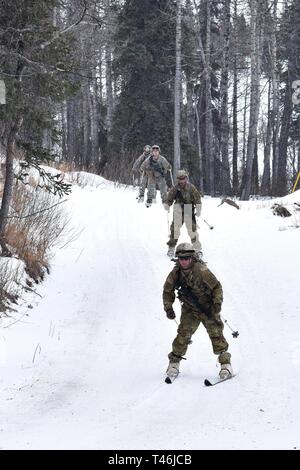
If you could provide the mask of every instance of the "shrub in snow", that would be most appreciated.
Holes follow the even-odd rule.
[[[69,222],[69,220],[59,198],[39,188],[38,183],[32,180],[31,184],[25,185],[19,183],[15,185],[11,209],[11,216],[5,230],[5,237],[8,244],[13,255],[24,261],[28,275],[37,282],[44,277],[45,271],[49,271],[49,263],[50,249],[58,242]]]

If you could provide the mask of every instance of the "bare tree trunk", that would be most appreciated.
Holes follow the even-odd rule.
[[[246,151],[247,123],[247,116],[248,96],[248,77],[247,75],[246,83],[244,99],[243,119],[243,139],[242,158],[242,167],[243,171],[244,171],[246,164]]]
[[[196,102],[195,108],[196,116],[196,125],[197,141],[198,153],[199,183],[199,188],[202,193],[204,192],[203,168],[202,147],[201,142],[200,123],[198,107],[198,103]]]
[[[6,148],[5,175],[5,179],[2,199],[0,213],[0,245],[2,249],[2,256],[9,256],[10,254],[9,250],[7,249],[4,234],[7,222],[7,217],[9,213],[9,210],[12,197],[14,177],[13,164],[13,151],[15,143],[16,137],[18,133],[23,121],[22,117],[18,117],[15,122],[11,127],[8,136]]]
[[[180,108],[181,96],[181,27],[182,9],[182,5],[181,0],[177,0],[176,17],[176,63],[175,76],[174,99],[174,161],[173,170],[174,178],[181,165],[180,148],[181,121],[181,112]]]
[[[244,171],[241,189],[241,200],[248,200],[251,192],[252,172],[254,157],[255,147],[257,139],[257,128],[259,112],[260,98],[260,85],[259,81],[260,75],[260,38],[258,20],[258,11],[257,0],[250,0],[251,20],[250,26],[251,30],[251,68],[250,103],[249,130],[248,134],[246,167]]]
[[[98,54],[97,67],[99,71],[99,77],[97,81],[96,88],[97,86],[97,96],[101,104],[104,100],[103,97],[103,71],[104,69],[103,64],[103,60],[102,56],[103,46],[102,48],[99,44],[99,50]]]
[[[189,145],[194,146],[195,144],[194,128],[195,124],[194,98],[193,90],[194,86],[193,83],[190,82],[188,77],[187,76],[186,83],[186,97],[187,101],[186,105],[187,113],[186,119],[187,123],[187,140]]]
[[[61,142],[62,150],[62,160],[65,161],[67,160],[67,135],[66,116],[66,104],[65,102],[61,105],[60,109],[61,125],[61,132],[62,138]]]
[[[110,44],[107,44],[105,49],[106,73],[106,86],[107,108],[106,121],[107,133],[107,137],[108,143],[112,143],[112,137],[111,133],[113,124],[113,115],[114,105],[113,96],[112,73],[112,53]]]
[[[285,92],[284,104],[279,141],[279,152],[278,167],[277,184],[275,190],[275,195],[282,196],[286,195],[287,191],[287,155],[288,141],[290,126],[292,111],[292,95],[291,82],[289,74],[288,74]]]
[[[42,134],[42,144],[43,148],[48,149],[48,150],[52,147],[52,143],[51,139],[50,130],[48,129],[43,129]]]
[[[221,125],[220,146],[221,160],[222,164],[221,169],[221,192],[225,195],[231,195],[230,172],[228,150],[229,133],[228,112],[228,80],[229,58],[230,21],[230,0],[225,0],[223,10],[223,16],[222,33],[224,48],[222,60],[222,66],[220,86],[220,90],[221,110],[220,115]]]
[[[207,192],[213,196],[215,192],[214,181],[214,165],[213,140],[212,112],[211,107],[212,107],[211,90],[211,0],[207,0],[207,4],[206,19],[207,22],[206,27],[206,50],[205,57],[206,61],[205,74],[205,86],[206,90],[205,99],[205,146],[206,174],[206,178]]]
[[[252,168],[251,187],[251,194],[257,195],[259,192],[258,172],[258,141],[256,138],[254,153],[253,163]]]
[[[200,92],[200,96],[195,101],[196,124],[197,126],[196,130],[197,134],[198,153],[199,159],[199,173],[200,171],[199,180],[199,189],[204,193],[204,186],[203,149],[203,145],[201,141],[200,119],[198,105],[202,100],[202,96]],[[204,49],[201,36],[201,30],[200,26],[199,15],[197,15],[195,25],[196,33],[196,37],[200,54],[201,61],[203,66],[204,74],[205,78],[210,74],[207,63]],[[188,0],[187,4],[187,8],[189,8],[190,17],[192,17],[193,13],[190,2]],[[193,2],[194,6],[194,10],[197,11],[198,7],[195,0]],[[211,100],[210,102],[209,111],[211,111]]]
[[[106,116],[107,142],[108,144],[112,144],[112,130],[113,126],[114,104],[114,92],[115,92],[114,88],[115,84],[113,79],[112,68],[113,45],[112,45],[114,30],[114,24],[115,20],[111,0],[104,0],[105,15],[107,20],[109,24],[105,31],[106,35],[105,44],[105,76],[106,98],[106,109],[107,107]]]
[[[88,169],[90,164],[89,147],[90,126],[89,125],[89,84],[87,78],[82,85],[81,101],[82,105],[82,115],[83,137],[82,158],[82,162],[85,169]]]
[[[67,157],[67,161],[70,163],[79,163],[77,157],[76,159],[75,150],[75,134],[76,118],[77,114],[75,112],[75,102],[76,98],[72,98],[67,101],[67,132],[66,137]]]
[[[90,115],[90,121],[91,143],[91,159],[92,165],[94,172],[98,168],[99,160],[99,156],[98,133],[98,115],[97,106],[96,83],[96,79],[95,68],[93,68],[91,72],[92,76],[90,83],[90,91],[89,95],[90,99],[89,105]]]
[[[271,107],[271,83],[269,80],[268,97],[268,108],[267,123],[266,140],[264,150],[264,167],[261,186],[261,195],[265,196],[270,194],[271,177],[270,170],[270,156],[271,152],[272,130]]]
[[[273,139],[272,144],[273,148],[272,149],[273,153],[272,160],[272,194],[275,195],[276,191],[278,175],[279,147],[278,148],[279,134],[280,115],[279,110],[279,80],[278,73],[276,69],[277,57],[276,25],[277,23],[277,0],[274,0],[273,8],[272,29],[270,41],[271,74],[272,80],[272,92],[273,94],[272,99],[273,103],[272,118],[272,129]]]
[[[238,194],[239,181],[238,178],[238,121],[237,117],[238,111],[238,83],[237,60],[237,37],[235,31],[234,36],[234,48],[233,71],[233,99],[232,103],[233,123],[232,122],[233,128],[232,130],[233,134],[233,139],[232,162],[232,180],[233,194],[236,195]],[[237,0],[234,0],[234,18],[236,23],[237,13]]]
[[[19,109],[19,114],[14,117],[13,115],[10,127],[8,131],[8,135],[6,145],[5,177],[0,213],[0,244],[3,256],[8,256],[10,253],[6,246],[5,237],[4,235],[10,206],[12,197],[14,176],[13,167],[13,151],[17,135],[22,125],[23,117]],[[25,68],[24,64],[17,62],[16,71],[14,77],[14,83],[12,95],[16,101],[21,100],[21,88],[22,78]]]
[[[238,83],[237,70],[237,62],[235,57],[233,68],[233,103],[232,107],[233,119],[233,124],[232,122],[233,128],[232,130],[233,134],[233,138],[232,161],[232,176],[233,194],[236,195],[238,194],[239,181],[238,178],[238,122],[237,118],[238,106],[238,97],[237,95],[238,91],[237,87]]]

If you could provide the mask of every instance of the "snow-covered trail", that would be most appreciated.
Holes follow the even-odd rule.
[[[229,328],[225,329],[237,377],[217,387],[207,389],[203,385],[203,377],[217,374],[216,361],[204,329],[200,328],[194,336],[178,380],[172,385],[166,385],[163,380],[172,341],[176,333],[176,323],[165,318],[161,301],[162,285],[173,264],[166,258],[167,217],[160,203],[147,210],[144,205],[136,205],[134,191],[105,184],[96,188],[75,188],[68,204],[73,217],[72,222],[81,231],[77,239],[56,252],[51,274],[38,291],[43,297],[32,299],[33,310],[18,323],[0,332],[6,355],[2,354],[0,400],[0,448],[7,449],[272,449],[299,447],[299,380],[296,372],[300,362],[298,282],[297,274],[300,258],[295,248],[299,242],[297,230],[279,231],[278,227],[289,223],[273,216],[269,209],[256,202],[244,203],[240,211],[224,204],[218,208],[218,199],[204,198],[203,215],[215,228],[211,230],[201,222],[201,236],[205,257],[210,267],[223,284],[225,301],[222,313],[240,334],[239,339],[232,339]],[[179,304],[174,308],[179,314]]]

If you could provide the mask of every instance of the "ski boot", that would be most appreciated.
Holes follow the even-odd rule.
[[[141,195],[137,197],[137,202],[140,203],[144,202],[144,197],[145,196]]]
[[[148,208],[150,207],[152,203],[152,199],[150,198],[148,198],[145,205],[146,205],[147,209]]]
[[[171,259],[174,257],[175,253],[175,247],[169,247],[167,254],[167,256]]]
[[[172,383],[177,377],[179,373],[179,362],[170,362],[166,372],[167,376],[165,381],[167,382],[165,383]]]
[[[233,370],[231,364],[227,363],[228,364],[221,364],[221,369],[219,373],[219,376],[221,380],[225,379],[233,375]]]

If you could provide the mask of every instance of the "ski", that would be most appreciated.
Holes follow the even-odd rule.
[[[204,381],[204,385],[207,386],[212,386],[216,385],[233,378],[234,376],[235,375],[231,375],[223,379],[218,380],[214,382],[209,381],[211,380],[205,379]]]
[[[211,381],[206,378],[204,381],[204,385],[207,386],[214,386],[228,380],[233,378],[236,375],[230,375],[224,379],[220,379],[215,381]],[[165,379],[165,383],[170,384],[172,384],[178,376],[180,374],[176,374],[178,375],[168,376]]]
[[[165,379],[165,383],[170,384],[172,384],[176,378],[177,378],[179,374],[175,375],[170,375],[170,376],[168,375]]]

